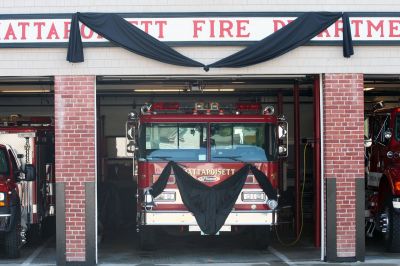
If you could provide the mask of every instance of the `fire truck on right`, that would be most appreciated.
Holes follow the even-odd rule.
[[[365,213],[366,221],[366,232],[367,236],[372,237],[375,232],[380,232],[383,236],[387,250],[391,252],[400,252],[400,107],[394,108],[380,108],[366,114],[364,124],[366,179],[366,209]]]

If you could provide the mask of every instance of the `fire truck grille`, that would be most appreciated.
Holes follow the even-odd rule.
[[[9,224],[10,218],[9,216],[2,216],[4,217],[0,217],[0,231],[3,231],[7,229]]]

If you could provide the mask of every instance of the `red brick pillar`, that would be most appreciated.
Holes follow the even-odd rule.
[[[57,264],[65,264],[65,262],[75,262],[87,265],[93,263],[96,248],[93,242],[95,223],[95,183],[96,179],[95,128],[96,121],[95,110],[95,76],[55,76],[55,95],[55,158],[57,210]]]
[[[364,231],[363,218],[358,216],[363,216],[364,174],[363,118],[364,114],[363,79],[363,74],[325,74],[323,80],[323,110],[324,119],[323,123],[324,131],[324,175],[327,186],[326,191],[326,239],[328,260],[363,260]]]

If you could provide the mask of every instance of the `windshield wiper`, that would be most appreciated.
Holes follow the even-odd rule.
[[[168,162],[172,161],[169,159],[173,158],[169,156],[152,156],[154,157],[150,157],[146,159],[152,158],[151,159],[155,158],[156,159],[160,159],[167,162]],[[187,166],[181,163],[177,162],[175,162],[175,163],[184,168],[187,168]]]
[[[240,156],[214,156],[211,158],[224,159],[231,159],[233,161],[244,163],[244,161],[237,159],[242,157]]]

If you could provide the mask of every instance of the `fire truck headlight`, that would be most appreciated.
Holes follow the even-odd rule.
[[[278,206],[278,202],[275,200],[268,200],[267,204],[271,210],[273,210]]]
[[[155,198],[155,201],[162,202],[172,202],[176,201],[176,192],[162,192],[160,195]]]
[[[264,202],[266,199],[265,194],[264,192],[260,192],[254,191],[256,192],[251,192],[243,191],[241,197],[243,202]]]
[[[148,189],[147,188],[144,192],[144,202],[146,207],[150,207],[150,208],[155,206],[154,203],[153,197]]]
[[[400,193],[400,180],[396,180],[394,183],[394,188],[395,192]]]
[[[5,206],[6,193],[4,193],[0,192],[0,207]]]

